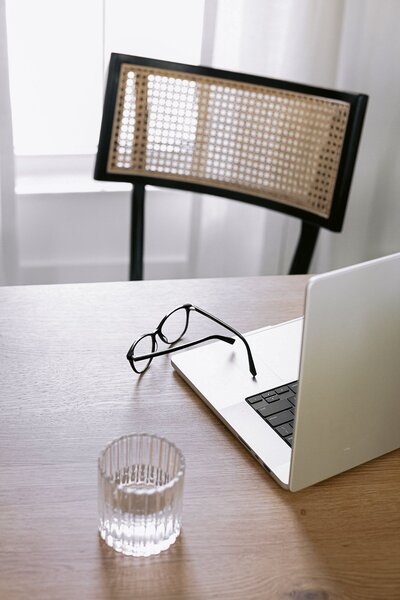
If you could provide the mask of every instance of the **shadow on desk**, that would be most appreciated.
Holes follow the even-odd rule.
[[[149,557],[135,557],[125,556],[116,552],[107,546],[104,541],[99,538],[98,548],[99,552],[100,577],[99,586],[103,597],[112,600],[118,600],[124,598],[140,599],[155,598],[184,598],[194,581],[186,545],[184,531],[175,543],[166,551],[162,552],[158,555]]]
[[[400,478],[399,450],[391,453],[317,485],[287,497],[287,503],[293,513],[294,523],[299,529],[298,538],[302,540],[302,547],[290,549],[293,561],[284,586],[287,595],[288,585],[292,588],[289,598],[310,598],[314,600],[381,599],[400,599],[400,555],[398,482]],[[309,577],[313,573],[318,575]]]

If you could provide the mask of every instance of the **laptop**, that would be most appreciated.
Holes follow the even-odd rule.
[[[233,347],[220,341],[177,353],[171,361],[175,369],[281,486],[292,491],[300,490],[400,447],[400,253],[312,277],[307,283],[304,317],[250,332],[245,335],[251,348],[257,370],[255,379],[250,374],[244,345],[237,339]]]

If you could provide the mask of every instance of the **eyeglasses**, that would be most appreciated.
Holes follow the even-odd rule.
[[[228,330],[243,342],[246,348],[248,359],[249,369],[254,378],[256,375],[256,369],[248,342],[238,331],[211,314],[198,307],[191,304],[185,304],[172,311],[163,318],[154,332],[145,334],[136,340],[131,346],[127,354],[127,358],[132,368],[136,373],[140,374],[146,371],[155,357],[165,355],[180,350],[211,340],[220,340],[232,345],[236,338],[215,334],[179,346],[158,351],[158,347],[157,338],[169,345],[174,344],[180,340],[186,332],[189,324],[189,317],[191,312],[195,311],[217,323]]]

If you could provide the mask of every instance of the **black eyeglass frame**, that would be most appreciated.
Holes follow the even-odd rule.
[[[249,344],[242,334],[226,323],[213,315],[193,304],[187,303],[176,308],[163,317],[154,332],[144,334],[134,341],[127,353],[126,357],[129,362],[132,369],[138,374],[144,373],[149,367],[154,357],[166,355],[170,353],[197,345],[210,340],[219,340],[231,344],[235,342],[234,338],[217,334],[207,336],[203,338],[177,346],[171,347],[167,349],[158,351],[157,336],[166,344],[175,344],[184,336],[188,328],[190,312],[195,311],[210,319],[225,328],[232,333],[244,343],[248,357],[249,369],[254,378],[257,373]],[[176,312],[183,309],[186,311],[186,323],[180,336],[171,342],[166,338],[162,331],[162,327],[169,317]],[[137,356],[133,356],[133,352],[136,345],[144,338],[148,336],[152,338],[152,344],[153,352],[146,354]],[[139,362],[145,360],[150,360],[145,369],[138,371],[135,367],[135,362]]]

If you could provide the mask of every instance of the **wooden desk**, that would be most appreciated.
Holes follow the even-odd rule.
[[[152,330],[170,308],[185,302],[194,302],[244,331],[301,315],[306,277],[257,278],[0,288],[0,599],[54,599],[94,600],[132,598],[198,598],[315,600],[400,599],[400,450],[294,495],[280,488],[173,370],[167,357],[158,358],[143,378],[135,378],[124,356],[131,342],[140,333]],[[183,533],[174,547],[158,556],[140,560],[122,556],[110,549],[98,538],[96,506],[96,458],[108,440],[131,431],[151,431],[168,437],[182,449],[187,459]],[[189,333],[193,338],[215,330],[213,324],[194,314]]]

